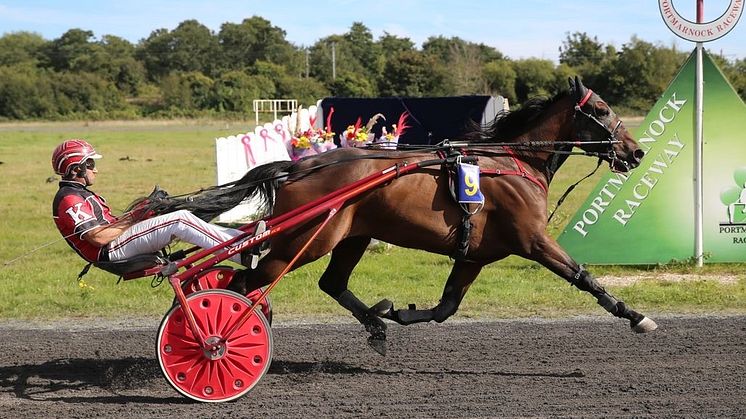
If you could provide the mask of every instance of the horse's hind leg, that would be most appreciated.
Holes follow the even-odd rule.
[[[361,323],[370,334],[367,342],[379,353],[385,356],[386,348],[386,325],[368,306],[357,298],[348,288],[349,278],[353,270],[363,255],[371,239],[367,237],[351,237],[342,241],[333,249],[329,264],[319,280],[319,287],[338,302],[342,306],[351,312],[356,319]]]
[[[468,289],[480,272],[483,265],[477,263],[457,260],[448,278],[439,304],[432,308],[427,310],[415,309],[413,305],[408,309],[393,310],[393,306],[382,316],[403,325],[422,322],[428,322],[432,320],[441,323],[454,314],[457,310],[464,296]]]
[[[655,330],[657,326],[654,321],[631,309],[622,301],[615,298],[609,293],[593,278],[591,274],[576,262],[551,238],[544,236],[541,240],[537,241],[532,250],[531,259],[535,260],[566,280],[579,289],[588,292],[596,298],[599,305],[616,317],[628,319],[633,330],[638,333],[643,333]]]

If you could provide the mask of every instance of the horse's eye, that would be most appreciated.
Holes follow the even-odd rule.
[[[600,104],[595,107],[595,111],[597,116],[603,116],[601,117],[607,116],[610,114],[610,110],[608,106],[604,104]]]

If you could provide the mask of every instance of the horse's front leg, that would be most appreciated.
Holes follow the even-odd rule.
[[[480,272],[483,265],[477,263],[457,260],[447,280],[440,302],[433,309],[419,310],[411,303],[410,308],[394,310],[392,305],[388,300],[384,300],[375,305],[372,309],[377,312],[383,317],[404,325],[434,320],[439,323],[444,321],[456,312],[464,296],[468,289]]]
[[[333,249],[329,264],[319,280],[319,288],[332,297],[343,307],[350,311],[355,318],[361,323],[370,334],[368,344],[381,355],[386,355],[386,325],[378,316],[375,308],[370,308],[355,296],[353,292],[348,289],[348,281],[353,270],[363,255],[370,242],[370,238],[364,237],[352,237],[343,240]]]
[[[628,319],[633,330],[638,333],[643,333],[655,330],[657,326],[654,321],[631,309],[622,301],[615,298],[609,293],[595,280],[591,274],[576,262],[548,235],[543,235],[535,241],[528,258],[538,262],[567,281],[574,286],[593,295],[604,309],[616,317]]]

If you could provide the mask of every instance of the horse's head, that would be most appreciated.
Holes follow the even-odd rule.
[[[612,171],[626,172],[638,166],[644,154],[640,147],[608,104],[597,94],[583,85],[577,76],[574,80],[570,77],[569,81],[572,94],[575,99],[574,131],[573,136],[580,141],[579,147],[586,151],[598,153],[600,158],[608,162]]]

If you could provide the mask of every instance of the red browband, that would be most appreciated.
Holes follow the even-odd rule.
[[[590,89],[588,89],[586,94],[583,98],[578,104],[579,107],[581,107],[585,105],[590,98],[593,93],[594,92]]]

